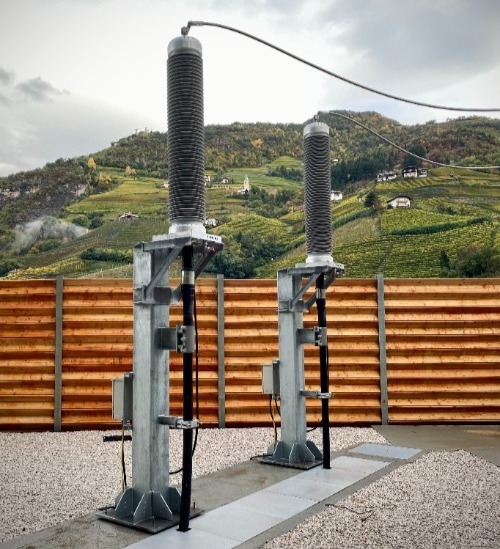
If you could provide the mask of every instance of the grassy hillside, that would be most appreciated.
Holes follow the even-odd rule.
[[[428,178],[413,180],[398,179],[390,182],[368,182],[354,194],[332,205],[332,234],[335,260],[345,264],[347,277],[370,277],[382,272],[386,277],[438,277],[443,275],[440,255],[444,250],[453,261],[459,250],[471,244],[482,246],[489,244],[500,250],[500,178],[496,175],[467,172],[457,175],[448,168],[433,170]],[[221,235],[226,243],[226,250],[219,261],[212,264],[211,272],[229,271],[244,276],[275,277],[277,269],[292,266],[305,259],[304,211],[302,207],[301,184],[283,179],[266,176],[269,166],[259,168],[236,169],[229,172],[232,183],[207,188],[207,217],[214,216],[222,223],[211,232]],[[58,273],[68,276],[131,276],[131,266],[125,261],[82,259],[81,254],[90,248],[129,252],[135,243],[168,232],[167,208],[168,191],[157,178],[123,178],[121,184],[108,193],[86,197],[68,206],[61,214],[60,219],[68,222],[100,212],[104,223],[79,238],[63,243],[55,249],[28,253],[20,258],[24,266],[12,276],[19,277],[51,276]],[[412,208],[383,209],[375,215],[363,205],[367,191],[376,191],[383,204],[400,193],[412,198]],[[252,189],[249,197],[237,195],[247,175]],[[140,216],[130,221],[122,221],[117,218],[128,211]],[[283,204],[272,201],[283,195],[286,199]],[[279,212],[278,218],[267,215],[268,211]],[[283,164],[291,165],[291,158],[283,158]]]
[[[60,274],[67,276],[131,276],[131,251],[136,242],[151,240],[153,235],[168,233],[168,175],[166,134],[140,131],[89,157],[59,160],[40,169],[0,179],[0,276],[45,277]],[[467,246],[488,247],[500,254],[500,174],[442,168],[430,171],[429,178],[375,182],[374,175],[378,169],[398,167],[405,161],[404,154],[390,148],[369,133],[343,119],[330,115],[323,118],[331,127],[331,151],[333,188],[343,189],[344,199],[332,204],[334,259],[346,265],[346,277],[369,277],[381,272],[390,277],[434,277],[454,274],[446,265],[457,263]],[[226,250],[217,256],[207,271],[222,272],[229,277],[276,277],[276,269],[291,266],[306,259],[302,180],[302,124],[237,124],[226,126],[206,127],[206,173],[212,177],[206,188],[206,218],[215,217],[219,225],[211,231],[223,237]],[[374,113],[346,113],[408,148],[419,146],[430,159],[461,164],[500,164],[500,120],[474,117],[408,127]],[[387,201],[401,194],[411,197],[412,208],[387,210]],[[375,192],[382,207],[376,212],[364,206],[368,193]],[[239,193],[247,177],[252,187],[248,196]],[[132,214],[128,220],[119,220],[126,213]]]

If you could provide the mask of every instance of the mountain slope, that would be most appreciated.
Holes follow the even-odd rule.
[[[13,276],[87,276],[94,273],[131,276],[130,251],[135,243],[168,231],[168,196],[165,134],[143,132],[123,139],[92,156],[58,161],[36,170],[0,179],[0,276],[19,268]],[[338,182],[344,193],[342,202],[332,203],[334,252],[336,260],[346,265],[346,276],[371,276],[381,271],[387,276],[443,276],[443,252],[453,262],[459,250],[470,244],[500,249],[498,226],[500,211],[500,177],[494,174],[443,168],[431,171],[429,178],[375,182],[371,176],[362,181]],[[233,124],[229,126],[209,126],[206,130],[207,174],[212,177],[207,187],[207,217],[215,217],[219,225],[212,231],[224,237],[227,247],[208,270],[238,277],[258,276],[274,277],[278,268],[291,266],[305,259],[304,219],[301,176],[302,124]],[[500,164],[500,121],[477,117],[407,127],[374,113],[349,114],[405,147],[422,146],[430,158],[467,162]],[[332,115],[326,118],[332,127],[332,157],[340,160],[334,164],[332,184],[336,186],[335,165],[363,166],[373,171],[379,161],[392,168],[404,162],[404,154],[392,150],[364,130]],[[363,203],[369,191],[375,191],[382,204],[402,193],[411,197],[411,209],[381,210],[374,215]],[[252,190],[248,196],[237,193],[247,176]]]

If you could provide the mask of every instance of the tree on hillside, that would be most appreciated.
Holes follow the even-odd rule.
[[[440,253],[440,262],[443,272],[443,276],[463,278],[494,277],[500,276],[500,251],[489,245],[482,246],[474,245],[469,246],[458,250],[456,260],[451,261],[446,251],[442,250]]]
[[[96,162],[92,156],[89,156],[87,163],[87,166],[89,170],[94,170],[94,172],[97,168]]]
[[[416,158],[410,154],[406,154],[403,161],[403,168],[411,166],[422,166],[422,160]],[[426,157],[427,153],[426,149],[422,143],[418,143],[411,146],[408,150],[409,152],[421,157]]]
[[[379,197],[375,191],[370,191],[366,196],[364,202],[364,206],[371,209],[373,214],[375,214],[382,209],[382,205]]]
[[[127,165],[125,169],[125,175],[128,177],[134,177],[134,179],[138,179],[137,178],[136,170],[128,165]]]

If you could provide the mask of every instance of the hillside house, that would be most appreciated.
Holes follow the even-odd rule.
[[[427,169],[425,168],[419,168],[415,166],[407,166],[409,167],[403,169],[403,177],[406,178],[423,178],[427,177]]]
[[[204,223],[205,228],[215,228],[219,223],[217,219],[212,217],[213,218],[207,218]]]
[[[121,221],[132,221],[139,218],[139,215],[134,214],[130,212],[128,212],[121,215],[120,215],[118,219]]]
[[[410,208],[411,206],[411,199],[409,196],[401,195],[387,201],[387,208],[399,208],[401,207],[406,208]]]
[[[205,175],[204,177],[205,181],[205,185],[211,182],[211,176],[209,175]]]
[[[393,180],[397,178],[397,172],[393,171],[386,171],[382,172],[377,173],[377,182],[387,181],[389,180]]]
[[[418,168],[415,166],[409,166],[403,169],[403,178],[417,178],[418,176]]]
[[[342,191],[340,191],[332,190],[331,193],[331,198],[330,196],[331,201],[340,201],[343,199],[343,195]]]

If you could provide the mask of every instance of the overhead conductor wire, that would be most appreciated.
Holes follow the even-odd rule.
[[[319,111],[317,115],[326,114],[331,114],[345,119],[361,127],[397,149],[416,158],[434,165],[450,168],[457,169],[479,170],[492,169],[500,169],[500,165],[494,166],[464,166],[445,164],[422,157],[403,148],[362,123],[341,113],[334,111]]]
[[[357,87],[382,96],[399,101],[424,107],[443,110],[465,112],[500,112],[500,108],[457,107],[431,104],[397,96],[380,90],[375,89],[347,78],[318,65],[288,51],[254,35],[242,30],[226,25],[218,23],[201,21],[189,21],[186,26],[181,29],[182,35],[186,36],[192,26],[208,26],[220,28],[242,35],[269,47],[308,66],[335,78]]]

